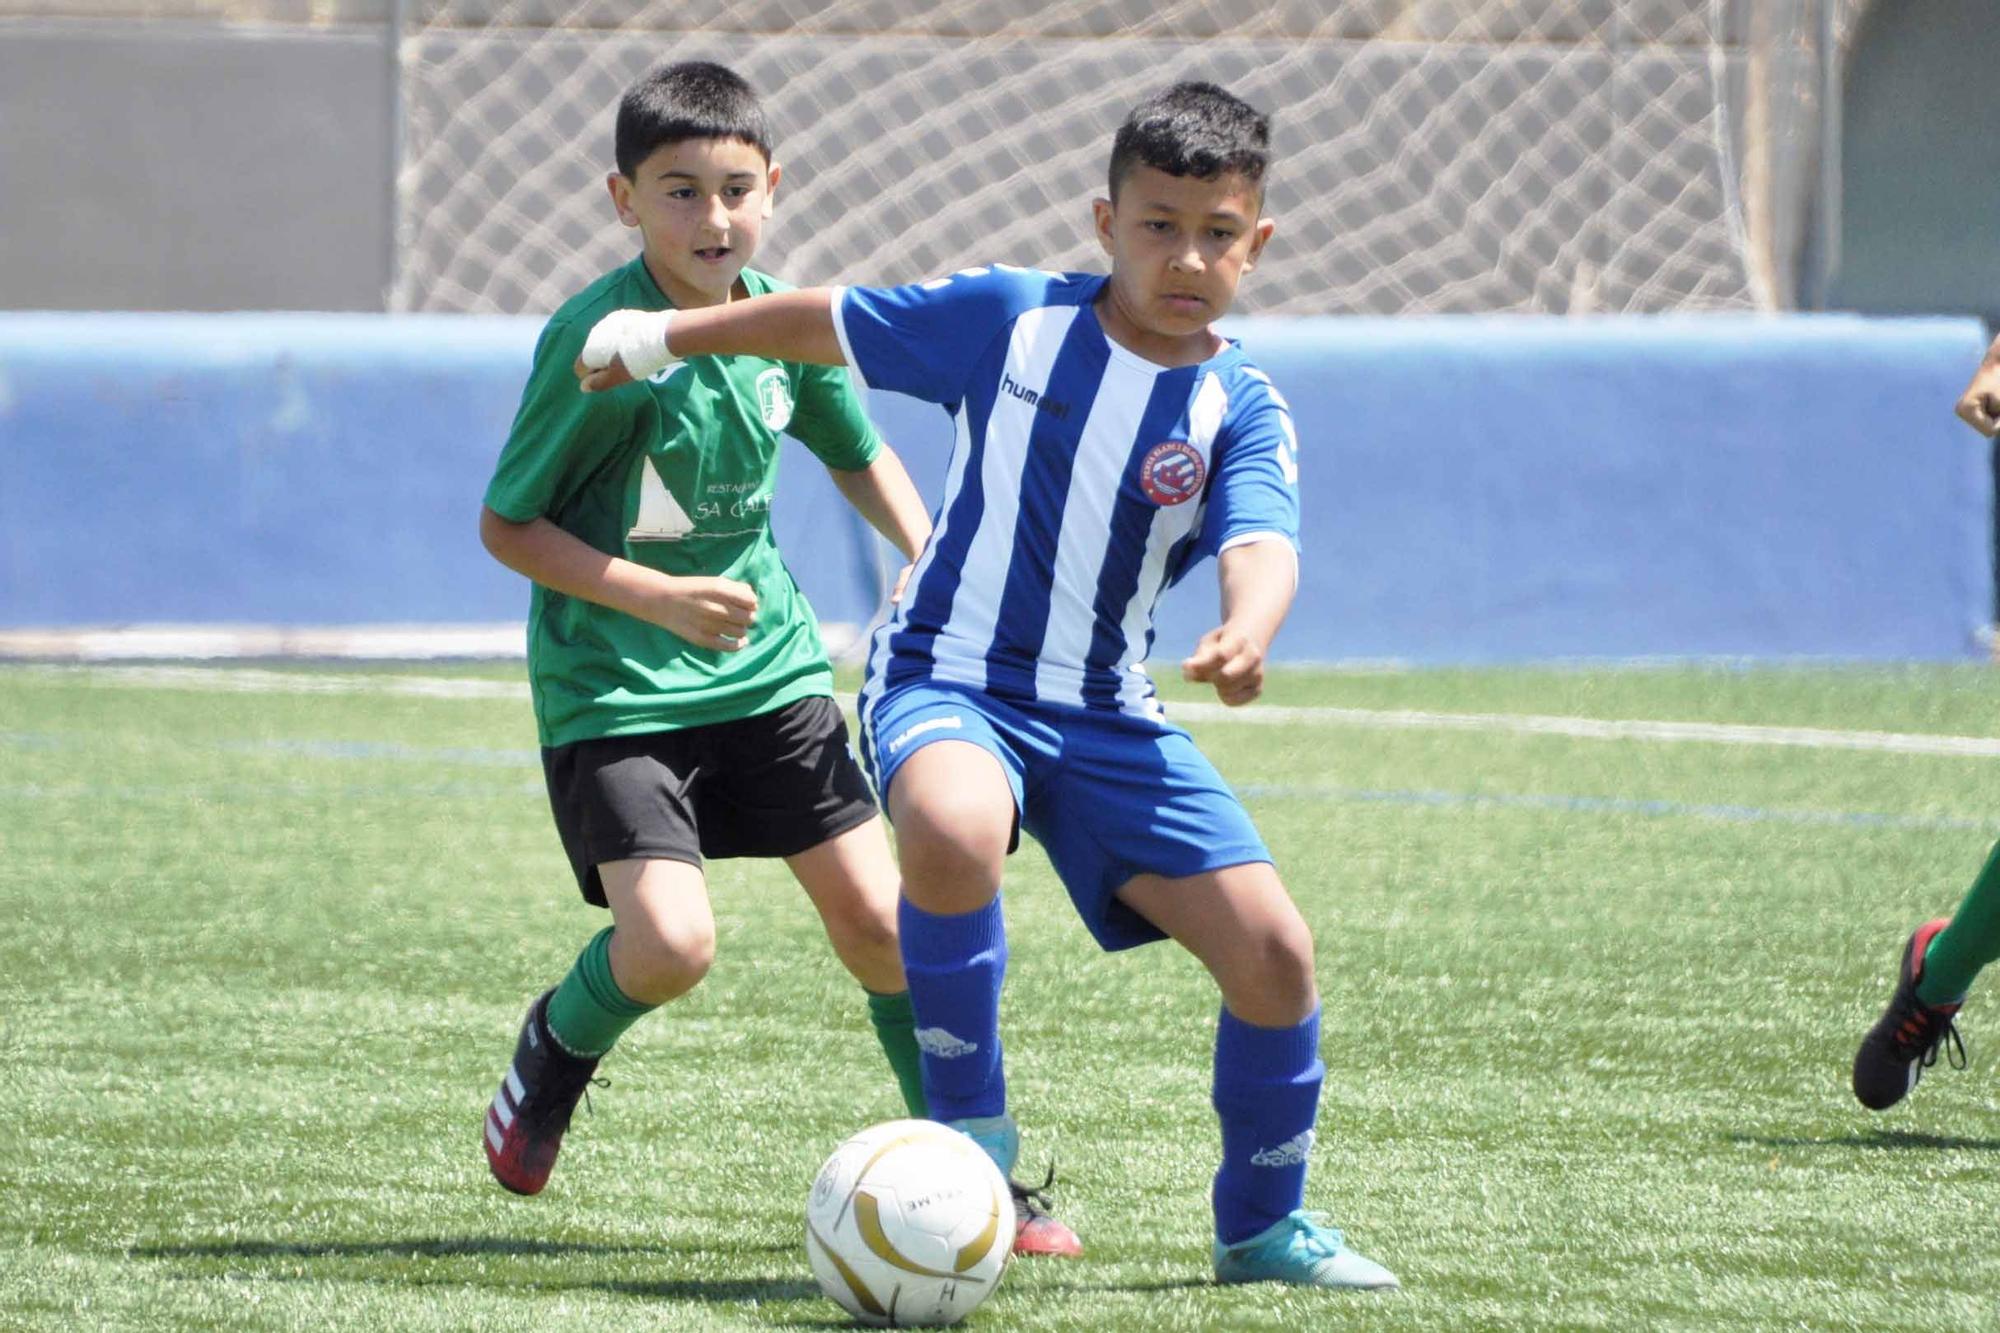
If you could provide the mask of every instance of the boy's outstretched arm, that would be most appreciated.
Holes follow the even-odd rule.
[[[1982,434],[1991,437],[2000,431],[2000,336],[1991,345],[1956,407],[1957,416]]]
[[[522,523],[508,520],[489,507],[482,507],[479,532],[486,549],[503,564],[544,587],[623,612],[666,629],[695,647],[713,651],[737,651],[744,647],[758,604],[753,590],[744,583],[720,577],[676,577],[600,551],[542,517]]]
[[[766,294],[720,305],[681,311],[615,310],[594,324],[575,369],[583,392],[598,392],[653,375],[684,358],[701,355],[751,355],[776,360],[835,366],[847,364],[832,317],[832,289],[814,288]]]
[[[1290,543],[1276,536],[1225,549],[1218,558],[1222,624],[1205,634],[1182,664],[1184,680],[1212,683],[1221,702],[1231,707],[1249,703],[1262,693],[1267,650],[1288,612],[1296,591],[1298,572],[1297,555]]]
[[[903,554],[906,563],[889,597],[892,603],[899,601],[911,566],[930,538],[932,525],[921,497],[895,451],[885,444],[868,467],[856,470],[829,469],[831,477],[849,503],[883,536]]]

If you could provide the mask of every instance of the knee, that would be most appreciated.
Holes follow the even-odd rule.
[[[1303,1020],[1317,1004],[1314,943],[1305,921],[1294,915],[1290,919],[1269,924],[1246,940],[1230,983],[1224,985],[1226,1004],[1240,1019],[1263,1026],[1286,1026]]]
[[[897,956],[898,945],[894,899],[884,904],[858,900],[849,908],[827,916],[826,928],[837,953],[844,959],[866,959]]]
[[[1310,930],[1302,919],[1294,917],[1288,923],[1272,931],[1264,942],[1264,966],[1288,998],[1296,1001],[1301,1019],[1317,1001],[1314,942]]]
[[[900,805],[897,818],[898,858],[906,891],[919,906],[932,911],[966,912],[984,905],[997,891],[1013,825],[1011,798],[1003,807],[973,793],[938,792],[925,794]]]
[[[716,942],[712,924],[668,921],[648,916],[638,921],[621,924],[610,940],[614,979],[628,997],[641,1004],[662,1004],[692,990],[707,974],[714,961]]]

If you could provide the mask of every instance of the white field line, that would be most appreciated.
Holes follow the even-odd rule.
[[[395,624],[328,626],[157,624],[64,628],[0,628],[0,661],[17,660],[88,663],[154,660],[214,660],[283,659],[428,661],[446,659],[523,659],[526,645],[526,625],[518,621],[486,624]],[[822,641],[837,658],[858,645],[864,627],[853,623],[822,621]]]
[[[1168,705],[1175,720],[1258,726],[1344,727],[1377,730],[1441,730],[1609,741],[1712,744],[1866,751],[1956,757],[2000,757],[2000,738],[1741,724],[1597,719],[1530,714],[1470,713],[1263,705],[1234,710],[1215,703],[1179,702]],[[27,665],[0,669],[0,676],[80,679],[102,687],[248,693],[365,694],[477,700],[526,700],[528,687],[521,682],[391,674],[336,674],[245,668]],[[851,712],[853,697],[843,696],[840,703]]]
[[[179,659],[236,660],[251,658],[375,659],[430,660],[453,658],[521,658],[525,651],[525,626],[517,622],[492,624],[321,626],[154,624],[109,627],[0,629],[0,659],[94,662]]]
[[[30,665],[0,668],[0,681],[9,677],[87,682],[94,687],[229,693],[336,695],[386,695],[454,699],[528,700],[528,688],[524,682],[393,674],[348,674],[284,671],[267,669],[160,666],[98,666]]]
[[[1235,710],[1216,703],[1180,703],[1169,705],[1169,714],[1177,719],[1270,726],[1340,726],[1388,730],[1450,730],[1612,741],[1645,741],[1852,750],[1971,757],[2000,757],[2000,738],[1827,729],[1746,724],[1593,719],[1547,715],[1443,712],[1259,705]]]

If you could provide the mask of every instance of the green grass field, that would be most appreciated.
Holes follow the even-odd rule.
[[[2000,1328],[2000,1029],[1968,1005],[1969,1073],[1935,1070],[1904,1106],[1871,1116],[1846,1091],[1853,1044],[1885,1000],[1896,947],[1919,919],[1950,911],[2000,829],[2000,758],[1831,747],[1518,734],[1502,720],[1443,730],[1295,714],[1275,725],[1200,720],[1195,733],[1248,800],[1317,936],[1328,1076],[1309,1197],[1407,1284],[1390,1298],[1208,1286],[1206,1189],[1217,1138],[1206,1095],[1215,999],[1203,973],[1172,946],[1098,955],[1032,846],[1014,860],[1007,899],[1013,962],[1002,1016],[1028,1163],[1056,1160],[1061,1213],[1086,1239],[1085,1261],[1015,1265],[974,1329]],[[518,664],[426,669],[429,679],[488,682],[466,699],[403,692],[415,669],[143,674],[0,667],[0,1326],[11,1328],[728,1329],[844,1326],[813,1284],[802,1249],[801,1210],[814,1169],[846,1133],[899,1111],[859,1002],[781,866],[713,866],[721,952],[705,985],[628,1036],[543,1197],[517,1200],[489,1181],[479,1147],[481,1119],[529,996],[561,974],[598,920],[574,895],[545,804]],[[2000,675],[1963,670],[1287,673],[1267,696],[1274,705],[1681,721],[2000,737]]]

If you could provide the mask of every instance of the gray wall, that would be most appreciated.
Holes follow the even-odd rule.
[[[391,85],[386,25],[336,29],[182,21],[173,23],[0,21],[0,308],[184,310],[276,309],[381,310],[389,278]]]
[[[2000,323],[2000,29],[1994,0],[1884,0],[1871,8],[1857,33],[1846,73],[1841,254],[1829,304],[1872,313],[1943,312],[1976,314]]]

